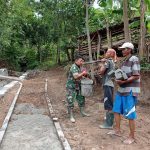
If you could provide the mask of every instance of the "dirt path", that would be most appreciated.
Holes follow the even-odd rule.
[[[149,119],[150,111],[150,107],[145,105],[140,106],[142,105],[137,106],[138,120],[137,118],[136,125],[136,143],[135,143],[131,145],[124,145],[122,142],[127,136],[129,132],[127,120],[123,119],[122,120],[122,125],[121,123],[123,133],[123,137],[118,137],[112,136],[105,134],[110,130],[106,130],[100,129],[98,127],[103,120],[104,116],[103,104],[98,102],[101,97],[102,99],[102,89],[99,84],[99,86],[95,88],[95,92],[93,97],[86,99],[86,110],[92,115],[89,117],[81,117],[79,113],[79,109],[77,105],[75,107],[75,114],[76,120],[77,120],[75,124],[72,123],[68,120],[67,115],[65,101],[65,82],[66,78],[63,72],[63,69],[57,68],[57,69],[49,71],[46,76],[48,75],[48,92],[52,100],[53,105],[56,111],[56,113],[60,121],[65,134],[73,150],[102,150],[100,149],[109,150],[138,150],[142,149],[145,150],[149,150],[150,148],[150,117]],[[147,81],[144,81],[145,87],[144,87],[146,90],[146,85]],[[147,89],[149,87],[148,83],[147,85]],[[142,99],[144,98],[143,96]]]

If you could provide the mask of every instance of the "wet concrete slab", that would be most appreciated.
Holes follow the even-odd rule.
[[[5,135],[0,148],[2,150],[50,150],[61,150],[63,149],[61,143],[58,138],[53,122],[50,117],[44,114],[44,110],[38,109],[33,106],[31,107],[27,106],[27,104],[21,104],[21,107],[19,104],[18,106],[15,110],[15,112],[12,116],[11,120],[9,123],[8,128]],[[20,111],[23,110],[23,112]]]

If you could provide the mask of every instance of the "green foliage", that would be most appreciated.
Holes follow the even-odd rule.
[[[150,70],[150,63],[145,63],[147,62],[141,64],[141,70]]]
[[[38,68],[46,71],[53,67],[56,67],[58,65],[52,61],[44,61],[46,62],[42,62],[38,67]]]
[[[145,17],[146,26],[148,30],[147,30],[149,34],[150,32],[150,11],[148,12],[146,12]]]
[[[142,57],[144,58],[141,60],[141,70],[150,70],[150,63],[148,63],[146,57]]]
[[[68,76],[70,68],[71,68],[72,64],[70,63],[65,66],[64,67],[65,75]]]
[[[66,49],[74,50],[77,46],[77,37],[80,35],[85,33],[85,0],[48,0],[37,2],[33,0],[14,0],[8,1],[4,0],[0,0],[0,52],[0,57],[2,60],[6,60],[9,64],[17,70],[21,69],[20,66],[24,63],[27,67],[27,69],[32,69],[39,66],[46,69],[54,65],[59,56],[61,61],[65,61],[67,57],[67,53]],[[121,21],[122,17],[122,0],[99,0],[100,9],[95,9],[90,5],[94,2],[91,0],[89,2],[89,20],[90,32],[96,31],[106,26],[106,21],[109,21],[109,26],[116,24]],[[128,2],[131,9],[131,13],[130,18],[139,15],[139,1],[133,0]],[[150,24],[149,17],[150,4],[149,0],[145,0],[146,4],[148,5],[148,9],[146,13],[146,20],[148,31],[150,31]],[[135,27],[138,25],[135,23],[130,27]],[[58,47],[60,51],[60,55],[58,55]]]
[[[26,57],[24,58],[26,61],[27,67],[28,69],[32,69],[36,68],[39,64],[40,63],[36,60],[37,56],[37,52],[33,49],[26,49],[25,52],[24,56]]]
[[[130,24],[130,28],[133,29],[131,28],[136,28],[140,26],[140,20],[136,21],[135,21],[131,23]]]
[[[109,23],[110,26],[119,23],[117,22],[121,22],[121,18],[123,13],[122,8],[118,7],[115,6],[112,0],[99,0],[99,4],[100,8],[96,9],[91,8],[90,11],[90,29],[91,31],[95,31],[99,29],[107,27],[106,26],[106,22]]]
[[[145,4],[147,5],[147,11],[149,11],[150,13],[150,1],[149,0],[145,0]]]

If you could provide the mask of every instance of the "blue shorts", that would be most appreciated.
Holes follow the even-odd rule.
[[[137,99],[136,97],[132,95],[132,91],[129,95],[125,96],[119,95],[119,93],[117,93],[115,99],[113,108],[113,112],[121,114],[127,119],[129,119],[133,120],[137,118],[137,116],[135,108],[137,103]]]

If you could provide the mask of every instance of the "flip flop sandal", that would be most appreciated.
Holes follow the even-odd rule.
[[[135,142],[135,139],[132,139],[130,138],[125,140],[124,139],[123,143],[129,145]]]
[[[111,135],[113,135],[121,137],[122,136],[121,133],[118,133],[114,130],[111,131],[106,134]]]

